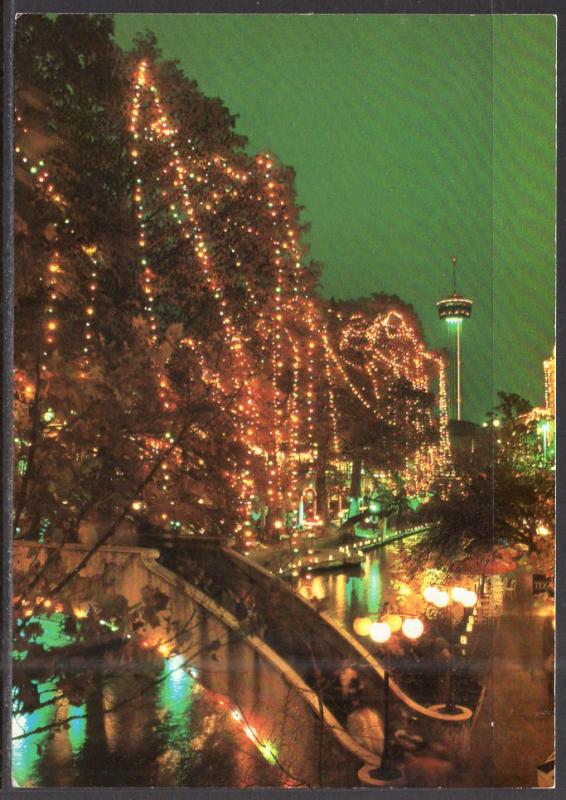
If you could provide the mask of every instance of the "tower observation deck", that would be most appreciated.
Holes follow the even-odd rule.
[[[453,294],[438,301],[437,306],[439,318],[447,323],[449,327],[450,339],[451,376],[450,387],[450,399],[449,409],[451,419],[461,420],[462,398],[462,387],[461,374],[462,370],[461,335],[463,321],[471,317],[473,301],[458,294],[456,287],[456,257],[452,257],[453,281]]]

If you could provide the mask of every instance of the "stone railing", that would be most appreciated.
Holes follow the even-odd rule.
[[[311,626],[311,634],[327,642],[329,651],[333,649],[341,652],[343,658],[351,659],[368,667],[376,682],[376,686],[382,686],[385,673],[384,668],[380,661],[365,648],[362,643],[334,620],[330,614],[317,612],[304,597],[266,569],[250,559],[231,549],[223,548],[223,552],[236,563],[251,578],[264,588],[275,581],[285,591],[292,595],[294,603],[304,610],[302,616],[306,625]],[[390,678],[389,685],[394,705],[400,710],[421,718],[431,738],[444,740],[459,757],[465,759],[469,750],[471,730],[474,715],[471,709],[459,705],[460,713],[446,714],[435,708],[424,705],[411,698],[402,688],[394,678]]]
[[[95,553],[81,572],[80,576],[94,578],[110,571],[115,591],[126,598],[131,607],[143,602],[143,587],[156,588],[169,598],[167,612],[180,629],[190,620],[190,651],[195,653],[194,665],[201,671],[203,684],[237,703],[250,718],[261,721],[254,725],[261,736],[263,722],[266,738],[276,743],[281,763],[308,785],[316,785],[320,779],[317,757],[313,753],[321,754],[326,785],[356,785],[356,774],[361,764],[380,765],[379,755],[364,748],[351,736],[317,694],[286,661],[259,638],[244,631],[235,617],[197,588],[157,562],[160,553],[157,549],[125,546],[103,546]],[[29,572],[33,564],[42,565],[56,549],[66,571],[76,568],[89,548],[82,544],[52,545],[26,541],[15,541],[13,548],[14,574]],[[324,748],[317,747],[322,735]]]

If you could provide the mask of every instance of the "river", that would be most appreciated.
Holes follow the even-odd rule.
[[[354,620],[358,617],[368,616],[372,618],[378,617],[386,608],[408,614],[417,613],[421,607],[421,579],[408,582],[404,576],[404,562],[410,557],[411,539],[405,540],[366,552],[364,560],[360,566],[341,570],[331,570],[312,575],[308,574],[294,581],[295,588],[308,599],[314,597],[322,602],[322,608],[330,614],[337,622],[351,632]]]
[[[359,567],[342,570],[333,570],[305,576],[297,580],[296,587],[301,593],[308,597],[312,594],[319,599],[324,599],[324,607],[340,624],[351,630],[354,619],[360,616],[377,615],[385,602],[391,602],[397,595],[395,582],[388,568],[388,563],[394,557],[388,547],[368,552],[364,561]]]
[[[20,787],[45,786],[235,786],[285,786],[285,778],[274,764],[276,752],[268,742],[256,740],[252,728],[237,709],[233,708],[225,697],[205,689],[194,677],[181,668],[175,657],[165,660],[162,668],[140,676],[138,670],[107,671],[98,677],[100,694],[90,692],[88,705],[74,706],[65,699],[56,705],[47,705],[29,715],[15,714],[13,721],[13,736],[52,724],[56,719],[67,723],[54,730],[52,736],[46,731],[13,742],[13,778]],[[40,686],[42,702],[53,698],[54,682],[48,682]],[[136,698],[111,713],[104,713],[108,708],[132,697]],[[153,680],[156,686],[140,695],[139,689]]]

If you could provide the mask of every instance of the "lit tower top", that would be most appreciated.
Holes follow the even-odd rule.
[[[458,294],[456,288],[456,259],[455,255],[452,259],[453,277],[453,294],[436,302],[439,318],[448,322],[452,334],[450,350],[452,370],[452,376],[450,392],[451,402],[450,414],[453,419],[461,420],[462,393],[461,388],[461,367],[462,363],[461,352],[461,330],[463,321],[471,316],[473,302]]]

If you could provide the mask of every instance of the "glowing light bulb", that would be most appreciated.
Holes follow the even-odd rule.
[[[368,636],[371,630],[372,622],[369,617],[360,617],[355,619],[353,624],[353,628],[356,634],[360,636]]]
[[[421,620],[417,618],[408,618],[403,621],[402,627],[402,631],[404,635],[408,638],[413,640],[418,638],[422,635],[424,630],[424,626]]]
[[[388,641],[391,635],[391,629],[386,622],[374,622],[371,626],[369,634],[372,640],[377,643],[384,643]]]
[[[458,602],[462,602],[466,594],[466,590],[461,587],[454,587],[451,591],[451,596],[454,601]]]
[[[424,590],[423,595],[424,599],[429,603],[434,604],[439,591],[438,587],[429,586]]]
[[[476,592],[472,590],[468,591],[465,591],[465,593],[460,601],[463,606],[467,608],[471,608],[476,605],[478,600]]]
[[[434,605],[440,608],[444,608],[448,606],[450,599],[450,594],[446,591],[439,590],[436,595],[433,601]]]
[[[393,634],[401,630],[403,624],[403,620],[401,616],[397,614],[387,614],[383,621],[388,624]]]

